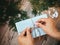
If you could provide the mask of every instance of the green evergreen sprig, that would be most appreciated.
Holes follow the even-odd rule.
[[[44,10],[47,10],[49,8],[47,7],[59,6],[60,8],[60,0],[30,0],[30,1],[32,5],[33,9],[32,13],[35,15],[39,12],[39,13]]]
[[[20,10],[19,9],[17,5],[18,5],[19,2],[20,4],[21,0],[19,0],[16,2],[13,1],[15,0],[8,1],[10,0],[5,1],[7,0],[0,0],[0,25],[5,24],[7,21],[9,24],[9,26],[14,27],[15,27],[15,24],[17,22],[21,20],[23,20],[27,18],[28,18],[27,13],[26,11]],[[20,18],[18,14],[22,15],[20,16]],[[15,29],[16,29],[17,28],[15,28]]]

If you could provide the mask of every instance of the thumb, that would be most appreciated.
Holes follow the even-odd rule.
[[[27,28],[27,37],[31,36],[31,29],[29,28]]]
[[[26,31],[25,29],[20,35],[20,36],[24,36],[24,35]]]
[[[44,27],[44,25],[40,23],[35,23],[37,27],[42,28]]]

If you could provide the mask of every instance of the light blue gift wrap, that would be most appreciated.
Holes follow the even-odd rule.
[[[43,18],[47,18],[48,17],[47,14],[43,14],[43,15],[38,16],[28,19],[20,21],[15,23],[19,36],[21,32],[24,31],[25,28],[28,27],[34,27],[34,24],[36,28],[32,30],[32,34],[31,32],[33,38],[34,38],[45,35],[46,34],[43,30],[42,28],[38,28],[35,24],[35,22],[39,19]]]

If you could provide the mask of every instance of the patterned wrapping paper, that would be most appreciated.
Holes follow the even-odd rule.
[[[35,24],[35,23],[38,19],[41,19],[41,18],[47,18],[48,17],[47,14],[43,14],[44,15],[37,16],[29,19],[24,20],[15,23],[19,35],[20,35],[20,33],[27,27],[30,27],[33,28],[32,33],[31,33],[33,38],[35,38],[46,34],[43,30],[42,28],[38,28]],[[34,27],[34,28],[33,27]]]

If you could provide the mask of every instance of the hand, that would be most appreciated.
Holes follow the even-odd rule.
[[[30,28],[26,28],[20,35],[18,38],[18,41],[20,45],[34,45],[34,41],[32,37]],[[25,35],[25,33],[26,33],[26,34]]]
[[[36,23],[37,26],[43,29],[46,33],[47,34],[55,38],[57,37],[58,33],[55,22],[52,18],[46,18],[42,19],[39,19]],[[56,34],[57,34],[57,35],[56,36]]]

